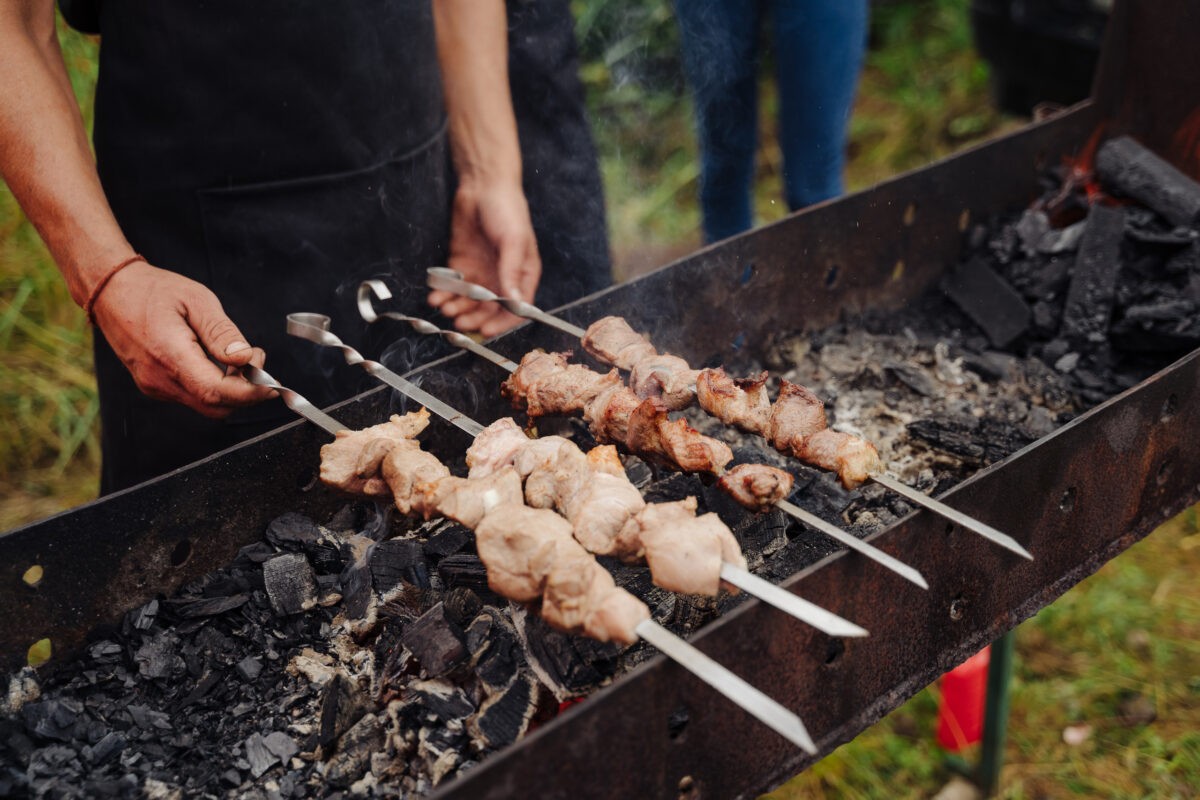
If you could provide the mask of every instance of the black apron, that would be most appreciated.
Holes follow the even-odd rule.
[[[333,352],[285,335],[285,315],[296,310],[328,313],[338,336],[373,355],[396,330],[367,332],[352,303],[363,278],[385,274],[404,289],[399,306],[415,313],[425,308],[424,268],[445,262],[449,215],[445,124],[429,0],[102,0],[97,18],[102,38],[94,137],[101,180],[119,223],[134,248],[156,266],[176,271],[209,286],[250,342],[267,350],[267,370],[322,407],[372,385],[361,369],[347,367]],[[142,394],[98,331],[94,355],[101,400],[103,460],[102,493],[123,488],[200,458],[295,418],[277,399],[236,412],[224,421],[210,421],[181,406],[149,399]],[[388,364],[401,371],[430,358],[440,348],[432,336],[393,351],[409,362]]]

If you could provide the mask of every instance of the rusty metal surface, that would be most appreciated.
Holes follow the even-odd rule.
[[[872,631],[869,638],[836,642],[757,602],[748,602],[692,638],[694,644],[799,713],[824,754],[848,740],[941,674],[1032,614],[1174,514],[1200,499],[1200,452],[1192,444],[1200,422],[1200,350],[1127,393],[1100,406],[1059,431],[972,478],[949,494],[953,504],[1015,535],[1037,558],[1029,563],[922,511],[870,539],[877,546],[924,571],[931,589],[924,593],[853,553],[840,554],[804,570],[786,583]],[[683,778],[699,788],[698,798],[751,797],[776,785],[812,761],[661,657],[596,694],[515,747],[491,759],[432,796],[440,800],[455,798],[563,797],[674,797]],[[687,726],[673,739],[669,719],[682,709],[688,714]]]

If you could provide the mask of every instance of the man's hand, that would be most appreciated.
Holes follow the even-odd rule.
[[[238,367],[249,364],[262,367],[266,356],[260,348],[252,348],[224,312],[216,296],[206,287],[181,275],[139,262],[120,270],[103,289],[94,306],[95,319],[112,348],[131,373],[139,389],[150,397],[180,403],[206,416],[220,419],[238,407],[251,405],[275,395],[272,389],[256,386],[238,374]]]
[[[541,273],[541,266],[526,200],[519,186],[498,186],[482,190],[464,184],[457,191],[452,215],[450,249],[447,266],[462,273],[467,280],[483,285],[500,295],[532,302]],[[494,336],[524,321],[496,303],[482,303],[443,291],[434,291],[429,294],[429,303],[454,320],[455,327],[463,331],[478,331],[485,336]]]

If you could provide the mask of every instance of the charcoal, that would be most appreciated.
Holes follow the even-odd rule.
[[[488,607],[481,611],[465,632],[467,646],[475,672],[487,693],[491,694],[508,685],[525,662],[515,629],[496,609]]]
[[[1169,257],[1164,266],[1164,271],[1169,275],[1185,275],[1200,273],[1200,241],[1195,241],[1189,246],[1179,250]]]
[[[325,778],[334,787],[347,788],[362,776],[369,763],[371,754],[384,746],[385,732],[380,718],[374,714],[366,714],[338,740],[336,751],[326,764]]]
[[[1079,353],[1075,352],[1068,352],[1056,360],[1053,367],[1058,371],[1064,373],[1069,373],[1076,369],[1081,357]]]
[[[221,780],[229,787],[235,788],[241,785],[242,781],[241,773],[235,769],[229,769],[220,774]]]
[[[902,384],[921,396],[928,397],[940,394],[939,390],[932,380],[925,372],[910,365],[892,362],[884,366],[885,372]]]
[[[159,603],[157,599],[154,599],[129,614],[129,620],[135,630],[146,631],[152,627],[157,616],[159,608]]]
[[[1140,244],[1172,250],[1187,248],[1196,243],[1198,235],[1197,230],[1184,226],[1180,226],[1165,230],[1154,227],[1146,227],[1136,224],[1134,214],[1127,214],[1127,218],[1125,234],[1127,238]]]
[[[467,656],[464,635],[460,627],[447,617],[443,603],[438,603],[409,626],[402,635],[401,641],[415,656],[426,673],[431,676],[441,675],[461,663]]]
[[[991,268],[986,260],[980,257],[973,257],[947,274],[941,285],[944,292],[984,333],[994,347],[1005,348],[1027,331],[1032,321],[1032,311],[1019,294]]]
[[[1075,267],[1068,292],[1061,330],[1063,337],[1075,343],[1099,343],[1105,341],[1114,301],[1116,282],[1121,265],[1120,249],[1124,228],[1124,214],[1122,210],[1094,204],[1088,217],[1087,227],[1076,258]]]
[[[271,606],[277,615],[286,616],[303,612],[311,609],[316,605],[317,589],[314,573],[305,556],[297,552],[278,556],[263,564],[263,577]]]
[[[976,354],[970,353],[962,355],[963,366],[971,370],[985,379],[993,381],[1011,380],[1015,372],[1015,358],[1008,354],[990,350]],[[1034,315],[1036,319],[1037,312],[1035,307]]]
[[[418,542],[408,539],[392,539],[380,542],[372,548],[369,563],[374,590],[383,593],[403,581],[425,588],[429,586],[428,575],[421,546]]]
[[[613,661],[620,651],[618,646],[582,637],[571,636],[552,629],[540,617],[525,614],[514,618],[517,632],[524,642],[530,665],[547,686],[561,699],[587,693],[602,683],[611,673]]]
[[[257,564],[263,563],[273,557],[277,554],[276,550],[269,543],[260,541],[244,546],[240,548],[234,563],[238,565]]]
[[[127,741],[124,736],[117,732],[111,731],[90,747],[90,760],[97,765],[103,764],[121,753],[127,745]]]
[[[1124,322],[1132,324],[1141,324],[1157,322],[1186,322],[1190,320],[1196,309],[1192,302],[1188,300],[1174,299],[1164,299],[1157,302],[1131,306],[1126,309],[1124,315]]]
[[[475,707],[461,688],[442,680],[415,681],[407,687],[403,697],[403,701],[418,705],[431,714],[442,724],[455,720],[464,719],[476,711]]]
[[[267,748],[263,736],[257,732],[252,734],[245,740],[243,747],[250,771],[255,778],[259,778],[279,761],[278,756]]]
[[[506,690],[490,697],[483,702],[477,715],[470,719],[467,726],[475,745],[484,750],[498,749],[512,743],[524,733],[536,709],[536,685],[532,677],[520,674]]]
[[[153,679],[172,678],[182,671],[185,665],[179,653],[179,640],[177,635],[169,630],[148,639],[135,653],[134,658],[142,676]]]
[[[267,750],[277,757],[280,762],[286,766],[289,760],[298,753],[299,749],[292,737],[280,731],[275,731],[263,738],[263,743]]]
[[[1200,222],[1200,184],[1127,135],[1108,140],[1095,154],[1095,172],[1102,185],[1115,194],[1135,199],[1157,212],[1174,226],[1193,226]]]
[[[462,628],[469,624],[479,612],[483,605],[482,601],[475,593],[468,589],[457,587],[447,592],[443,601],[447,618]]]
[[[652,503],[671,502],[685,499],[690,496],[699,496],[702,492],[703,487],[698,478],[693,475],[682,473],[672,473],[666,478],[655,483],[644,492],[645,502]]]
[[[339,674],[335,674],[332,680],[326,685],[320,705],[317,742],[327,753],[335,742],[360,720],[366,711],[366,699],[355,684]]]
[[[316,544],[321,537],[321,530],[315,522],[305,515],[293,512],[288,512],[272,520],[267,526],[266,535],[267,540],[272,544],[283,549],[305,549]]]
[[[1080,221],[1062,228],[1049,230],[1042,236],[1038,244],[1038,251],[1045,254],[1059,254],[1074,251],[1078,246],[1085,228],[1084,222]]]
[[[1060,315],[1050,303],[1043,301],[1036,301],[1032,308],[1032,320],[1035,331],[1042,336],[1049,335],[1058,329]]]
[[[243,680],[252,681],[256,679],[262,671],[263,667],[262,662],[256,657],[252,656],[248,656],[237,664],[236,670]]]
[[[20,709],[27,731],[32,735],[40,738],[68,742],[73,739],[76,721],[83,710],[78,701],[73,699],[50,699],[39,702],[27,703]]]
[[[430,555],[444,558],[460,551],[473,537],[471,531],[460,524],[448,522],[428,537],[424,547],[425,552]]]
[[[637,488],[642,489],[652,481],[653,477],[653,473],[652,469],[646,462],[639,458],[635,457],[629,457],[625,459],[624,465],[626,474],[629,479]]]
[[[478,555],[471,553],[457,553],[443,559],[437,566],[437,573],[443,585],[447,588],[461,587],[471,589],[486,603],[494,605],[505,605],[508,601],[495,593],[488,586],[486,569]]]
[[[157,731],[170,730],[172,726],[168,715],[164,712],[156,710],[140,704],[131,704],[125,707],[135,725],[144,731]]]
[[[185,619],[195,619],[216,616],[239,607],[248,602],[249,596],[245,594],[238,594],[226,597],[202,598],[179,598],[166,601],[165,606],[176,616]]]

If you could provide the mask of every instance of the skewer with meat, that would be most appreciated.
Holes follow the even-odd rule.
[[[670,591],[715,596],[721,584],[721,569],[726,564],[745,571],[746,562],[732,533],[714,513],[696,516],[697,503],[694,497],[671,503],[647,504],[629,480],[613,448],[601,446],[585,455],[574,442],[554,435],[530,440],[510,417],[491,424],[476,439],[466,454],[471,476],[485,476],[514,465],[525,481],[526,502],[532,506],[556,509],[575,526],[575,536],[591,553],[612,555],[631,562],[645,560],[657,585]]]

